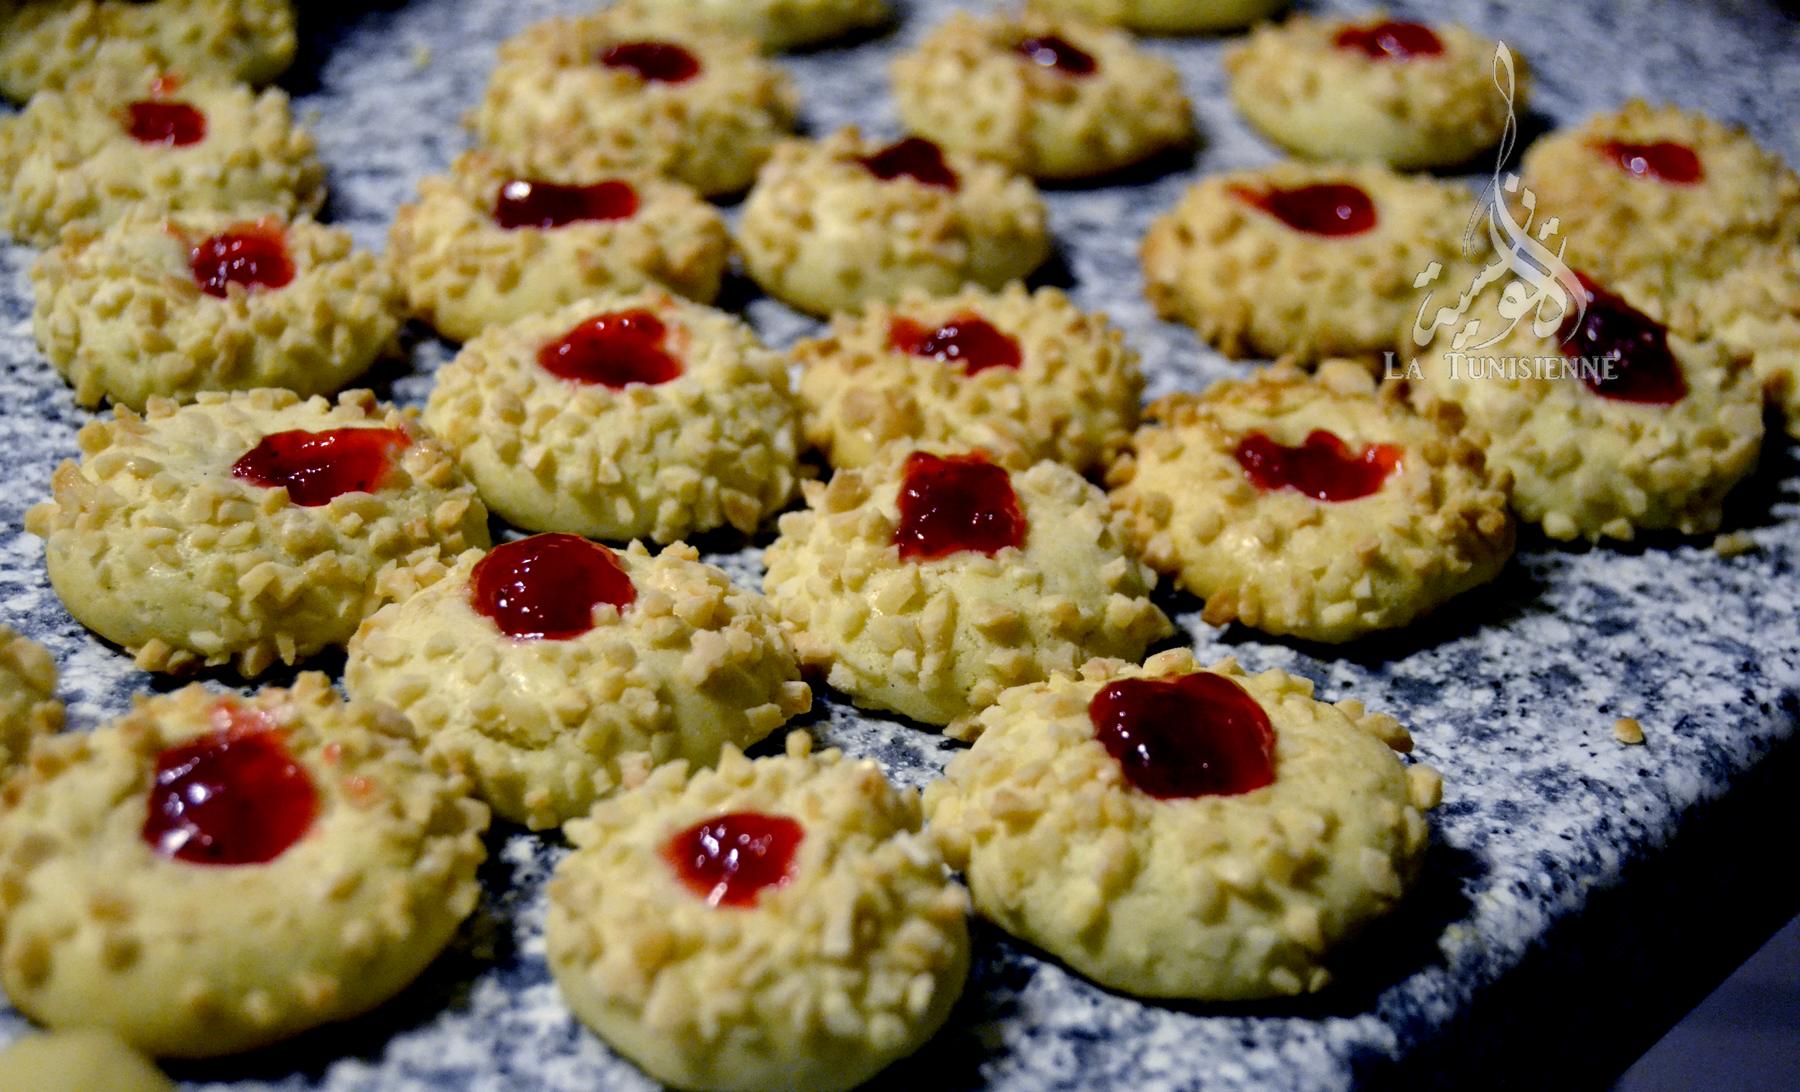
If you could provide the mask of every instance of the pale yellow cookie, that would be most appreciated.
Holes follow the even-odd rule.
[[[1031,9],[1048,14],[1071,17],[1101,24],[1120,26],[1138,33],[1175,35],[1213,33],[1240,29],[1267,18],[1286,7],[1289,0],[1028,0]]]
[[[504,159],[483,151],[461,155],[446,176],[426,178],[420,188],[420,201],[400,208],[390,233],[390,250],[413,313],[453,340],[467,341],[487,328],[548,311],[605,291],[628,292],[659,285],[703,304],[716,299],[730,253],[730,237],[721,214],[685,185],[651,176],[581,175],[559,172],[540,177],[507,169]],[[595,185],[594,209],[626,213],[615,218],[585,218],[543,227],[544,221],[519,223],[542,209],[553,209],[556,198],[533,197],[546,191],[545,185]],[[563,199],[579,208],[579,196]]]
[[[1705,331],[1732,351],[1749,355],[1770,403],[1781,409],[1789,435],[1800,440],[1800,243],[1788,247],[1768,249],[1716,279],[1694,282],[1678,303],[1674,325]]]
[[[1452,598],[1497,576],[1512,551],[1515,531],[1507,509],[1507,474],[1489,470],[1459,411],[1446,405],[1415,415],[1398,384],[1375,385],[1361,363],[1331,361],[1314,378],[1283,364],[1249,379],[1222,381],[1201,394],[1176,393],[1151,405],[1147,424],[1109,476],[1114,504],[1125,512],[1133,541],[1143,557],[1206,602],[1202,619],[1217,626],[1235,621],[1271,633],[1334,643],[1409,624]],[[1294,463],[1335,444],[1342,465],[1334,482],[1326,459]],[[1333,488],[1344,490],[1344,499],[1320,499]],[[1331,435],[1309,445],[1319,429]]]
[[[1117,661],[1092,661],[1081,672],[1010,690],[961,732],[979,736],[972,750],[952,760],[946,778],[926,788],[925,811],[951,865],[964,870],[977,912],[1106,987],[1138,996],[1223,1001],[1301,994],[1326,986],[1331,949],[1395,906],[1417,874],[1430,834],[1421,811],[1435,804],[1442,781],[1424,767],[1405,768],[1392,752],[1411,746],[1406,732],[1390,717],[1368,712],[1355,700],[1330,705],[1314,699],[1311,681],[1274,670],[1249,676],[1230,659],[1203,670],[1187,649],[1162,652],[1140,667]],[[1200,681],[1259,706],[1274,737],[1266,761],[1274,779],[1250,791],[1164,798],[1139,787],[1103,741],[1089,710],[1097,695],[1120,680],[1175,680],[1205,670]]]
[[[64,706],[56,697],[57,671],[51,655],[43,646],[19,634],[9,627],[0,624],[0,775],[25,760],[34,739],[55,733],[63,724]]]
[[[266,689],[245,700],[195,686],[140,702],[131,713],[91,732],[64,734],[44,744],[29,770],[6,783],[0,821],[0,855],[10,878],[0,899],[0,980],[14,1006],[51,1029],[98,1027],[155,1056],[210,1057],[241,1052],[368,1011],[404,988],[439,954],[476,903],[488,809],[467,797],[465,781],[430,767],[414,748],[407,721],[385,705],[341,701],[324,675],[307,672],[289,689]]]
[[[80,431],[81,462],[65,461],[54,474],[54,499],[27,512],[26,529],[45,540],[49,579],[71,614],[94,632],[128,650],[145,671],[172,671],[229,663],[248,677],[276,662],[291,663],[348,640],[364,617],[436,574],[466,548],[487,545],[486,512],[444,448],[367,391],[345,392],[335,404],[318,397],[303,401],[290,391],[263,389],[244,393],[202,392],[191,406],[151,398],[144,416],[120,407],[114,420],[91,421]],[[233,468],[270,467],[265,452],[306,438],[268,439],[289,432],[319,432],[380,429],[372,457],[340,462],[374,489],[346,491],[328,500],[272,485],[236,475]]]
[[[779,139],[792,128],[798,99],[786,74],[758,55],[757,43],[676,10],[624,3],[587,16],[554,19],[535,25],[504,43],[483,99],[468,120],[479,141],[534,171],[587,173],[596,170],[652,172],[676,178],[709,196],[739,192],[749,185]],[[644,67],[631,67],[619,62],[642,59]]]
[[[1417,313],[1419,295],[1414,280],[1435,261],[1447,265],[1457,260],[1474,198],[1462,185],[1430,178],[1409,178],[1370,164],[1323,165],[1288,162],[1265,168],[1209,176],[1188,190],[1178,206],[1154,221],[1140,249],[1147,294],[1160,315],[1193,325],[1202,337],[1231,357],[1294,355],[1307,361],[1323,356],[1371,354],[1394,347],[1394,332]],[[1285,199],[1302,207],[1316,193],[1330,209],[1347,210],[1324,221],[1337,235],[1301,230],[1254,202]]]
[[[1456,166],[1495,146],[1509,119],[1509,103],[1495,83],[1496,43],[1457,24],[1402,24],[1398,31],[1379,12],[1352,20],[1296,15],[1281,24],[1264,24],[1225,56],[1232,100],[1244,117],[1268,138],[1296,155],[1321,160],[1378,161],[1403,170]],[[1513,109],[1522,114],[1528,97],[1529,73],[1523,57],[1513,54]],[[1416,53],[1396,52],[1411,43]]]
[[[282,387],[306,395],[333,393],[362,375],[378,358],[392,350],[400,324],[400,296],[388,262],[353,248],[348,232],[304,220],[285,225],[273,218],[247,221],[228,213],[134,211],[103,231],[75,227],[31,269],[36,302],[32,327],[40,349],[74,387],[77,403],[92,407],[104,399],[140,410],[152,396],[189,401],[200,391]],[[268,250],[259,263],[270,283],[231,282],[217,268],[243,252],[234,239]]]
[[[658,290],[598,296],[487,331],[468,343],[450,365],[438,371],[424,420],[450,446],[492,510],[522,529],[568,532],[617,541],[646,537],[665,543],[727,525],[748,534],[792,497],[797,479],[798,415],[783,357],[763,347],[742,320]],[[544,354],[600,319],[610,324],[634,313],[647,314],[659,328],[648,349],[677,371],[671,380],[617,386],[560,377],[544,367]]]
[[[688,16],[697,21],[711,22],[757,41],[766,52],[778,52],[813,46],[859,32],[880,28],[891,22],[894,14],[887,0],[639,0],[642,7]]]
[[[745,203],[737,239],[748,273],[767,293],[801,310],[820,315],[857,308],[870,301],[892,301],[909,289],[947,295],[969,284],[994,289],[1033,272],[1051,253],[1044,202],[1030,181],[987,162],[939,150],[923,140],[887,146],[866,139],[852,126],[816,142],[790,141],[779,146]],[[922,158],[933,184],[906,173],[879,178],[865,160],[884,170]]]
[[[655,1079],[679,1088],[774,1092],[834,1092],[854,1087],[921,1046],[943,1024],[965,983],[970,962],[966,891],[948,877],[941,857],[922,827],[917,795],[890,785],[872,760],[850,761],[835,749],[812,755],[810,737],[793,732],[784,755],[751,761],[728,745],[716,769],[689,775],[682,764],[657,769],[643,784],[598,805],[590,817],[566,828],[577,850],[560,863],[550,885],[545,954],[563,996],[581,1020]],[[728,886],[685,870],[701,823],[739,854],[738,878]]]
[[[1169,621],[1150,599],[1155,574],[1127,554],[1123,528],[1107,510],[1104,495],[1068,467],[1045,462],[1007,473],[1017,532],[997,548],[938,552],[933,526],[906,517],[900,505],[913,450],[901,447],[866,468],[839,470],[829,484],[805,483],[808,510],[782,516],[779,537],[767,552],[764,591],[790,628],[803,663],[827,670],[827,681],[863,707],[893,711],[926,724],[942,725],[991,703],[1007,687],[1033,682],[1097,656],[1141,657],[1150,643],[1172,632]],[[989,527],[1004,518],[985,503],[975,511]],[[970,457],[939,448],[954,462]],[[932,508],[930,494],[916,508]]]
[[[980,16],[958,11],[891,67],[896,107],[904,126],[952,151],[982,157],[1031,177],[1053,179],[1086,178],[1115,171],[1194,141],[1193,113],[1174,65],[1139,48],[1125,32],[1037,14]]]
[[[62,1031],[30,1034],[12,1042],[0,1055],[0,1086],[18,1092],[175,1092],[176,1086],[149,1061],[112,1033],[92,1028],[74,1028]]]

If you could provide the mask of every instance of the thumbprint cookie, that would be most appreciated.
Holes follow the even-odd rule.
[[[1138,33],[1172,35],[1215,33],[1240,29],[1267,18],[1284,8],[1289,0],[1029,0],[1029,9],[1050,15],[1063,16],[1100,24],[1118,26]]]
[[[0,774],[23,762],[34,740],[54,733],[63,725],[64,706],[56,697],[57,672],[51,655],[43,646],[19,634],[7,626],[0,625]]]
[[[1800,241],[1793,245],[1766,249],[1717,279],[1695,283],[1690,291],[1678,297],[1676,324],[1703,330],[1733,351],[1748,355],[1771,403],[1781,411],[1789,435],[1800,440]]]
[[[176,1092],[176,1086],[147,1059],[112,1033],[90,1028],[73,1028],[62,1031],[28,1034],[0,1051],[0,1087],[30,1092]]]
[[[641,0],[641,6],[716,24],[756,41],[767,52],[778,52],[815,46],[854,34],[885,27],[894,16],[887,0]]]

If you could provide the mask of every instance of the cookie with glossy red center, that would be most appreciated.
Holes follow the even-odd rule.
[[[1203,669],[1186,649],[1160,653],[1141,666],[1110,659],[1005,692],[990,708],[950,729],[975,741],[925,793],[925,808],[948,861],[965,872],[978,913],[1108,988],[1144,997],[1226,1001],[1302,994],[1327,987],[1334,949],[1400,902],[1419,870],[1430,834],[1422,812],[1438,803],[1442,782],[1429,767],[1403,765],[1393,752],[1411,749],[1408,734],[1390,717],[1366,711],[1356,700],[1329,704],[1314,699],[1312,682],[1275,669],[1252,677],[1230,659]]]
[[[1209,34],[1240,29],[1270,17],[1286,6],[1286,0],[1031,0],[1029,9],[1046,15],[1123,28],[1138,33],[1152,35]]]
[[[57,672],[51,655],[44,647],[0,624],[0,773],[25,760],[34,739],[56,732],[63,724],[63,705],[56,697]]]
[[[91,422],[79,435],[83,458],[60,465],[53,479],[54,497],[27,512],[26,529],[44,539],[50,580],[72,614],[97,634],[129,651],[146,671],[171,671],[229,663],[249,677],[276,661],[291,663],[348,640],[364,616],[437,574],[464,549],[487,544],[486,512],[445,448],[367,391],[347,392],[335,403],[261,388],[243,393],[204,392],[188,407],[153,397],[143,415],[121,408],[114,419]]]
[[[697,21],[706,21],[755,40],[767,52],[782,52],[812,46],[885,27],[892,21],[893,13],[887,0],[639,0],[639,6],[661,10]]]
[[[0,906],[0,978],[13,1005],[49,1028],[102,1028],[149,1055],[205,1058],[249,1050],[367,1011],[403,989],[444,947],[476,903],[487,808],[466,798],[467,782],[432,766],[415,750],[407,722],[387,706],[340,700],[323,674],[302,674],[291,689],[266,689],[246,699],[193,687],[145,701],[111,724],[46,741],[39,763],[6,784],[0,853],[14,863],[14,883]]]
[[[853,1088],[921,1046],[942,1025],[964,985],[969,963],[966,892],[951,879],[921,820],[916,793],[889,785],[873,761],[850,761],[834,749],[812,755],[809,736],[790,733],[785,754],[751,761],[729,745],[715,770],[690,772],[680,764],[660,769],[566,828],[577,850],[561,862],[552,881],[545,942],[552,974],[575,1015],[652,1078],[676,1087],[765,1090]],[[669,997],[705,999],[669,1005]]]

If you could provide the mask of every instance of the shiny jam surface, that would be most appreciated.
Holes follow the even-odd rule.
[[[1693,185],[1703,180],[1704,172],[1699,156],[1688,146],[1672,142],[1636,143],[1610,141],[1598,145],[1599,150],[1625,172],[1637,178],[1654,180],[1676,185]]]
[[[1385,21],[1367,26],[1349,26],[1339,31],[1333,42],[1338,48],[1357,51],[1374,60],[1406,60],[1414,57],[1439,55],[1443,53],[1443,43],[1429,27],[1417,23],[1401,21]]]
[[[647,309],[598,314],[575,327],[562,338],[543,347],[538,354],[539,365],[559,378],[620,389],[634,383],[653,385],[669,382],[682,374],[681,362],[663,347],[667,332],[665,324]]]
[[[501,186],[496,197],[493,218],[500,227],[509,230],[524,228],[554,229],[574,222],[619,220],[634,216],[639,207],[638,194],[628,182],[609,180],[587,185],[568,185],[528,179],[513,179]]]
[[[1028,527],[1007,472],[979,454],[944,457],[917,451],[907,459],[898,500],[900,517],[894,540],[902,560],[934,560],[967,550],[992,555],[1007,547],[1022,547]]]
[[[128,105],[127,132],[140,143],[179,146],[192,145],[204,139],[207,128],[204,113],[183,101],[159,100],[137,100]]]
[[[1037,66],[1052,69],[1066,75],[1079,77],[1090,75],[1096,71],[1097,63],[1094,57],[1056,34],[1025,38],[1015,46],[1015,52]]]
[[[221,702],[213,714],[216,731],[159,753],[141,836],[162,857],[203,865],[238,865],[264,863],[274,859],[305,835],[317,814],[317,796],[312,780],[286,749],[282,733],[273,727],[267,715]]]
[[[1401,449],[1387,444],[1369,444],[1354,452],[1336,435],[1323,429],[1312,431],[1298,448],[1283,445],[1261,433],[1251,433],[1239,442],[1234,455],[1250,481],[1263,491],[1292,489],[1317,500],[1339,503],[1375,494],[1400,463]]]
[[[615,44],[604,50],[598,58],[605,67],[630,69],[641,79],[648,82],[680,83],[697,76],[701,70],[700,61],[690,52],[678,44],[658,41],[636,41]]]
[[[572,534],[550,532],[497,546],[474,566],[470,580],[471,603],[478,612],[493,621],[501,631],[514,638],[561,640],[578,636],[593,629],[593,609],[608,603],[623,611],[635,601],[635,588],[613,551]]]
[[[924,185],[955,190],[959,183],[958,177],[945,161],[940,147],[931,141],[917,137],[908,137],[861,159],[862,165],[874,176],[885,181],[906,177]]]
[[[749,907],[764,890],[785,884],[792,877],[795,853],[805,834],[800,823],[791,818],[752,812],[722,814],[673,835],[663,853],[686,886],[713,906]]]
[[[1241,185],[1230,187],[1234,196],[1276,218],[1294,230],[1321,236],[1336,237],[1357,235],[1374,229],[1378,218],[1374,203],[1364,191],[1353,185],[1337,183],[1322,183],[1293,188],[1273,188],[1261,190]]]
[[[232,477],[266,488],[285,487],[293,503],[309,507],[327,504],[334,498],[347,493],[375,491],[391,467],[392,454],[410,444],[410,437],[401,429],[348,427],[321,431],[294,430],[267,435],[232,466]]]
[[[1590,358],[1597,366],[1579,371],[1580,381],[1599,397],[1641,404],[1669,405],[1680,401],[1688,391],[1679,363],[1668,346],[1666,327],[1581,274],[1577,274],[1589,300],[1584,314],[1573,311],[1565,318],[1560,334],[1564,342],[1572,346],[1574,355]]]
[[[205,294],[225,299],[230,284],[237,284],[247,288],[280,288],[291,282],[296,270],[286,248],[284,232],[273,224],[254,224],[241,226],[210,237],[190,249],[190,264],[194,280]]]
[[[1273,783],[1274,732],[1265,710],[1235,681],[1210,673],[1198,673],[1171,679],[1122,679],[1106,685],[1089,703],[1089,716],[1097,738],[1118,763],[1126,779],[1136,788],[1159,799],[1184,799],[1210,795],[1235,795],[1253,791]]]
[[[962,365],[965,374],[970,375],[994,367],[1019,368],[1022,356],[1017,341],[978,316],[964,313],[935,328],[904,317],[896,317],[889,325],[889,347],[899,352]]]

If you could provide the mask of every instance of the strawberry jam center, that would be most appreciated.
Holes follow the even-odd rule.
[[[527,227],[551,229],[582,221],[604,221],[626,219],[636,214],[639,207],[638,195],[630,184],[620,180],[609,180],[587,185],[560,184],[536,180],[514,179],[500,186],[492,216],[500,227],[510,230]]]
[[[1575,344],[1579,355],[1593,359],[1597,367],[1580,369],[1578,373],[1583,384],[1600,397],[1633,403],[1667,405],[1681,401],[1688,390],[1679,364],[1668,345],[1666,328],[1616,295],[1605,290],[1584,275],[1577,274],[1588,299],[1585,314],[1571,310],[1562,325],[1561,338]]]
[[[1417,23],[1401,21],[1385,21],[1368,26],[1348,26],[1339,31],[1333,42],[1338,48],[1357,51],[1374,60],[1407,60],[1415,57],[1442,55],[1443,43],[1429,27]]]
[[[1015,52],[1036,66],[1054,70],[1066,75],[1078,77],[1090,75],[1097,70],[1097,62],[1092,55],[1056,35],[1045,35],[1024,39],[1015,46]]]
[[[1022,356],[1017,341],[978,316],[965,313],[934,329],[906,317],[895,318],[890,324],[889,347],[899,352],[963,365],[964,374],[971,375],[994,367],[1019,368]]]
[[[908,137],[861,159],[862,165],[874,176],[884,181],[906,177],[924,185],[953,190],[959,186],[958,177],[945,161],[940,147],[931,141],[917,137]]]
[[[894,539],[902,560],[935,560],[966,550],[992,555],[1007,547],[1020,547],[1028,529],[1007,471],[978,454],[944,457],[917,451],[908,458],[898,499],[900,518]]]
[[[1353,500],[1375,493],[1399,464],[1402,450],[1386,444],[1367,444],[1358,452],[1352,452],[1340,438],[1327,430],[1313,430],[1299,447],[1286,446],[1260,433],[1251,433],[1239,442],[1234,455],[1251,482],[1264,492],[1290,488],[1319,501],[1337,502]]]
[[[1276,218],[1294,230],[1327,237],[1353,236],[1375,228],[1378,219],[1374,203],[1363,190],[1353,185],[1337,183],[1324,183],[1291,188],[1272,188],[1261,190],[1241,185],[1230,187],[1234,196]]]
[[[1106,685],[1089,703],[1089,716],[1097,738],[1118,764],[1127,781],[1141,791],[1160,799],[1185,799],[1210,795],[1238,795],[1273,783],[1274,732],[1265,710],[1235,681],[1210,673],[1198,673],[1174,679],[1122,679]]]
[[[594,628],[593,612],[600,604],[609,604],[623,611],[635,601],[635,587],[611,550],[572,534],[550,532],[497,546],[475,565],[470,580],[472,606],[511,638],[562,640],[582,635]]]
[[[669,382],[682,374],[681,362],[663,347],[667,331],[665,324],[654,314],[641,308],[627,311],[606,313],[590,318],[539,351],[538,362],[546,370],[562,379],[620,389],[634,383],[653,385]]]
[[[690,52],[678,44],[659,41],[635,41],[615,44],[604,50],[598,59],[605,67],[630,69],[646,82],[680,83],[696,77],[701,71],[700,61]]]
[[[272,727],[267,716],[221,702],[213,716],[217,731],[159,753],[141,836],[162,857],[203,865],[238,865],[263,863],[274,859],[305,835],[317,813],[316,789],[305,771],[287,751],[281,732]]]
[[[1654,180],[1676,185],[1693,185],[1703,180],[1704,172],[1699,156],[1688,146],[1671,142],[1637,143],[1610,140],[1597,147],[1622,170],[1636,178]]]
[[[291,502],[303,506],[320,506],[343,494],[374,491],[390,470],[393,452],[409,445],[411,439],[402,429],[349,427],[322,431],[293,430],[267,435],[232,466],[232,477],[266,488],[286,487]]]
[[[204,113],[184,102],[164,100],[141,100],[129,104],[127,126],[128,134],[140,143],[179,146],[193,145],[205,138],[207,128]]]
[[[785,884],[792,876],[796,850],[804,835],[802,825],[791,818],[752,812],[738,812],[718,816],[676,833],[665,846],[664,855],[686,886],[713,906],[747,907],[753,904],[764,890]]]
[[[193,247],[190,253],[192,276],[203,292],[214,297],[225,298],[232,283],[247,288],[280,288],[291,282],[296,270],[287,251],[283,231],[274,225],[257,224],[239,227],[210,237]]]

